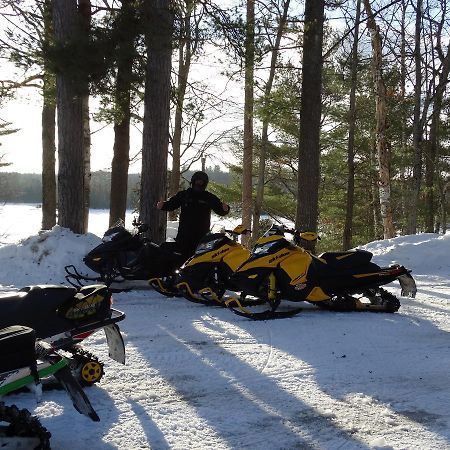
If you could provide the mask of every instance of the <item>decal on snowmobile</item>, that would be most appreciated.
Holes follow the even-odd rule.
[[[65,317],[69,319],[78,319],[95,314],[99,309],[101,302],[106,298],[99,294],[97,294],[92,296],[88,296],[76,304],[67,309],[65,313]]]

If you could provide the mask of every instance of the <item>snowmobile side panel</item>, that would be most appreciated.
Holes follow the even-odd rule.
[[[306,283],[308,270],[312,260],[312,256],[308,253],[303,251],[294,253],[288,258],[287,258],[280,263],[280,268],[288,275],[289,279],[289,284],[294,286],[300,283]]]
[[[79,413],[84,415],[90,418],[94,421],[100,421],[99,417],[93,408],[88,398],[84,392],[79,384],[73,376],[68,366],[67,366],[55,373],[54,375],[67,392],[71,398],[73,404],[75,408]]]
[[[35,383],[36,380],[29,367],[25,367],[13,370],[0,376],[0,397],[28,385]],[[58,371],[67,366],[67,361],[61,357],[59,360],[53,363],[49,362],[40,363],[38,366],[38,375],[40,379],[53,375]]]
[[[248,249],[239,245],[234,246],[236,247],[232,247],[232,251],[224,256],[223,261],[233,272],[245,261],[250,257],[250,253]]]
[[[118,325],[114,324],[109,325],[104,327],[104,331],[106,336],[109,352],[109,357],[118,362],[125,365],[125,347],[123,339]]]
[[[326,295],[322,289],[320,287],[316,286],[311,291],[306,298],[306,300],[316,302],[320,301],[327,300],[331,297],[327,295]]]

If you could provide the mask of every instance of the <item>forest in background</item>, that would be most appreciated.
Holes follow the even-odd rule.
[[[13,172],[0,172],[0,202],[5,203],[42,203],[42,178],[41,174],[28,174]],[[111,180],[111,172],[105,171],[98,171],[91,174],[91,202],[90,207],[96,209],[109,209]],[[138,196],[140,180],[140,174],[128,174],[127,205],[127,209],[135,209],[138,205]],[[230,174],[221,170],[217,165],[216,167],[206,169],[209,175],[211,182],[218,185],[227,186],[230,182]],[[182,188],[187,188],[189,180],[193,172],[189,171],[184,174]]]
[[[149,205],[181,188],[181,172],[205,156],[214,156],[229,165],[231,184],[213,186],[215,192],[241,210],[243,223],[257,231],[261,211],[289,218],[301,229],[318,230],[331,248],[349,248],[378,238],[420,232],[446,232],[450,199],[450,98],[448,90],[450,67],[450,3],[446,0],[307,0],[298,3],[287,0],[232,0],[226,5],[211,0],[103,1],[77,0],[29,2],[1,0],[2,16],[8,23],[0,38],[0,57],[17,67],[17,78],[0,82],[0,104],[10,101],[21,89],[36,89],[42,97],[43,148],[43,229],[53,225],[58,207],[58,223],[80,233],[86,229],[86,212],[90,203],[90,132],[92,123],[107,123],[115,131],[114,156],[111,165],[113,191],[110,199],[111,221],[124,214],[128,179],[129,149],[130,126],[142,129],[142,176],[139,187],[139,211],[142,219],[150,224],[157,241],[163,239],[166,218],[154,215]],[[58,178],[55,184],[55,129],[58,133]],[[14,132],[14,124],[0,122],[0,134]],[[100,107],[92,110],[88,99],[95,98]],[[237,164],[226,157],[231,151]],[[236,98],[232,86],[240,88]],[[226,130],[221,125],[234,121]]]

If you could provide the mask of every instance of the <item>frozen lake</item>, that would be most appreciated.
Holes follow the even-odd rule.
[[[0,243],[11,243],[16,242],[33,234],[37,234],[41,227],[42,217],[42,211],[39,204],[5,204],[0,207]],[[89,219],[89,232],[93,233],[101,237],[108,227],[109,217],[109,210],[105,209],[91,209]],[[126,226],[130,228],[133,218],[133,211],[128,209],[126,217]]]

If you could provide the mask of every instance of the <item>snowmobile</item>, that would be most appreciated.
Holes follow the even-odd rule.
[[[34,329],[24,326],[15,325],[0,330],[0,398],[8,394],[28,387],[35,392],[37,401],[40,401],[42,393],[41,379],[51,376],[55,376],[69,395],[76,410],[94,421],[100,420],[84,392],[70,371],[67,360],[50,347],[48,343],[37,341]],[[0,448],[24,448],[23,445],[28,445],[28,448],[49,449],[50,445],[49,440],[51,435],[31,413],[25,409],[19,410],[16,405],[6,406],[4,402],[0,402],[0,422],[8,425],[0,427]]]
[[[277,310],[282,300],[295,302],[306,301],[324,309],[339,311],[358,311],[395,312],[401,307],[397,297],[381,287],[396,280],[400,282],[402,290],[401,295],[414,297],[416,293],[416,285],[408,269],[399,265],[381,267],[371,261],[373,253],[363,250],[353,250],[342,252],[328,252],[316,256],[300,247],[301,240],[314,240],[318,238],[317,232],[304,232],[273,225],[264,236],[258,239],[249,258],[230,276],[230,283],[241,293],[240,298],[233,297],[226,300],[227,306],[236,314],[256,320],[262,320],[292,316],[300,312],[302,308],[294,308],[287,310]],[[244,301],[250,303],[246,296],[252,296],[258,300],[263,300],[270,306],[265,311],[253,312],[244,306]],[[286,239],[285,232],[294,235],[293,243]]]
[[[235,290],[230,280],[231,274],[245,261],[249,258],[250,254],[249,250],[237,242],[237,237],[251,232],[240,224],[232,230],[227,230],[217,233],[208,233],[199,243],[193,256],[189,259],[177,270],[176,287],[185,298],[193,302],[207,305],[226,306],[221,300],[226,290]]]
[[[172,242],[166,242],[159,245],[152,242],[144,235],[149,226],[133,220],[134,231],[130,232],[121,224],[108,229],[105,233],[100,244],[90,251],[83,259],[86,266],[100,276],[92,277],[80,273],[72,264],[65,267],[67,275],[66,280],[75,287],[83,286],[85,282],[100,282],[106,284],[114,293],[135,288],[149,287],[148,279],[156,277],[164,277],[172,274],[184,261],[180,253],[176,251],[176,245]]]
[[[103,328],[106,336],[110,357],[120,363],[125,364],[125,349],[123,339],[117,323],[125,318],[125,313],[111,308],[112,298],[111,293],[105,285],[96,285],[86,286],[78,289],[61,285],[36,285],[25,287],[17,291],[0,294],[0,328],[16,325],[22,325],[34,328],[38,340],[44,340],[50,344],[54,350],[62,350],[66,353],[73,371],[84,385],[90,385],[99,381],[103,375],[103,364],[92,354],[83,349],[79,344],[90,335]]]

